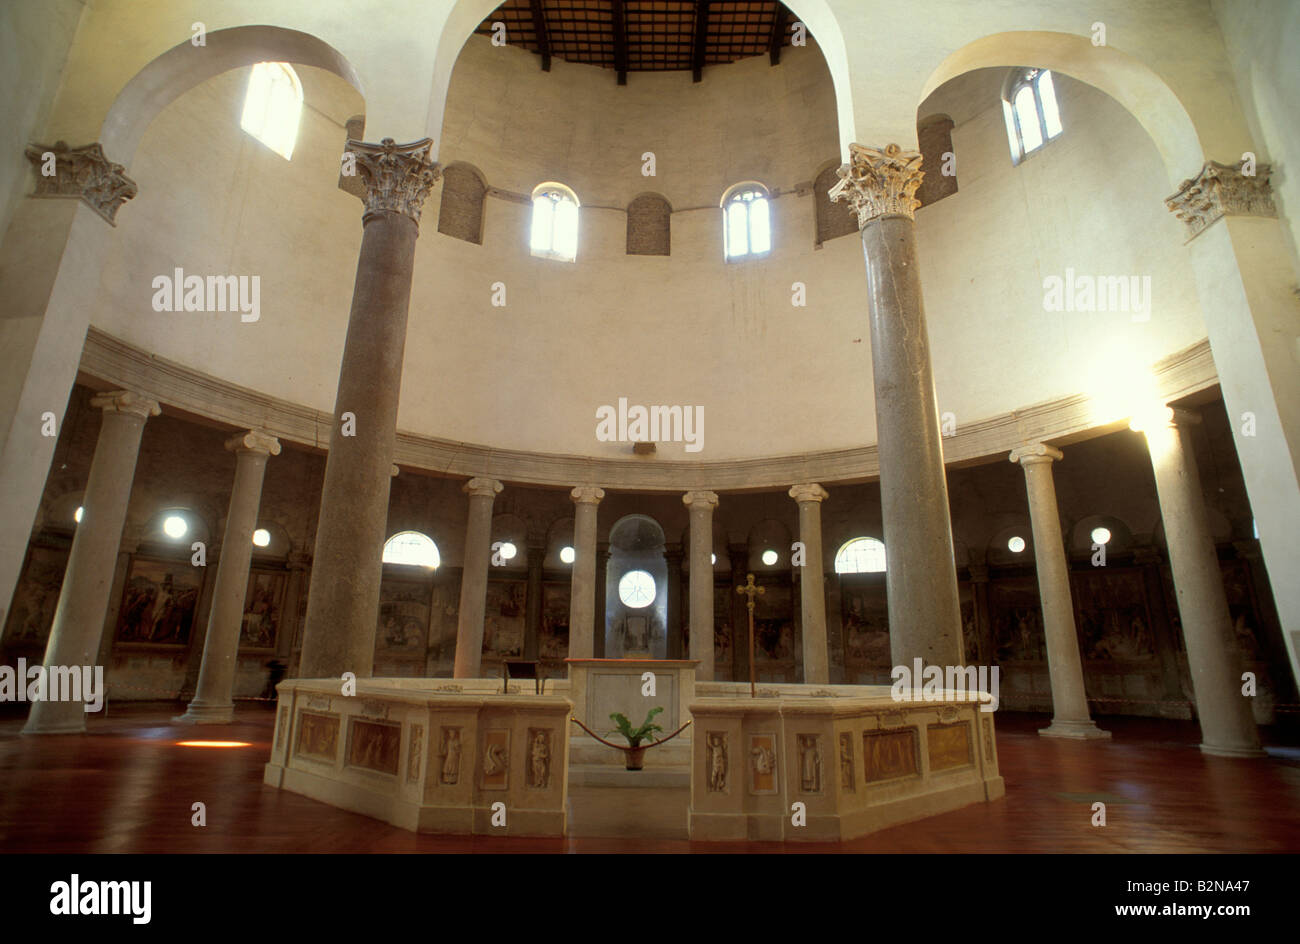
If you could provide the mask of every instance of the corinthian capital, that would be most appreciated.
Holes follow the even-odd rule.
[[[836,173],[841,179],[829,191],[831,202],[846,200],[856,212],[860,229],[873,220],[893,216],[914,219],[914,211],[921,203],[914,196],[925,174],[920,170],[922,157],[919,151],[905,151],[895,144],[889,144],[883,149],[850,143],[850,162],[840,167]]]
[[[364,188],[365,217],[377,212],[388,211],[402,213],[419,225],[423,205],[440,175],[440,168],[429,159],[433,142],[429,137],[413,143],[398,145],[392,138],[384,138],[378,145],[349,139],[346,151],[356,156],[356,166]]]
[[[67,197],[80,198],[110,224],[115,226],[115,215],[119,207],[138,193],[137,184],[126,175],[124,167],[107,159],[99,143],[71,149],[64,141],[57,141],[54,145],[32,144],[26,148],[25,154],[35,167],[37,175],[36,197]]]
[[[1187,226],[1188,242],[1225,215],[1277,217],[1270,183],[1271,165],[1258,163],[1255,175],[1244,175],[1239,167],[1207,161],[1195,178],[1183,181],[1178,192],[1165,200],[1167,207]]]

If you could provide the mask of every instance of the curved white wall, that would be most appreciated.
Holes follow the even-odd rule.
[[[699,85],[686,74],[635,74],[619,88],[612,72],[556,61],[548,75],[528,53],[476,37],[466,47],[452,81],[439,159],[469,161],[498,189],[523,193],[549,178],[571,185],[584,203],[577,263],[532,259],[527,250],[528,206],[489,197],[482,247],[437,233],[438,193],[427,205],[418,245],[399,426],[417,433],[506,448],[609,457],[631,455],[628,445],[595,441],[595,408],[626,396],[631,403],[703,406],[704,451],[661,443],[660,456],[704,461],[863,446],[875,439],[864,272],[858,240],[845,236],[814,251],[813,200],[793,193],[838,153],[834,95],[817,49],[789,49],[776,69],[760,58],[710,70]],[[1059,79],[1066,135],[1017,168],[1010,165],[995,81],[978,71],[942,87],[921,111],[947,111],[956,121],[959,193],[918,213],[918,239],[941,410],[955,412],[959,424],[1084,390],[1112,347],[1148,362],[1205,336],[1175,220],[1162,206],[1164,173],[1153,143],[1122,107],[1088,86]],[[104,307],[92,319],[98,327],[158,354],[257,390],[331,411],[361,233],[359,202],[335,188],[346,117],[364,110],[353,91],[331,74],[302,69],[309,107],[291,164],[247,138],[237,127],[246,74],[229,72],[176,100],[149,129],[132,169],[142,193],[118,215],[121,229],[103,276]],[[236,315],[154,313],[150,280],[179,266],[197,274],[260,274],[262,320],[242,325]],[[1042,310],[1042,278],[1068,268],[1093,275],[1151,275],[1155,302],[1149,322],[1134,324],[1128,314],[1047,313]],[[717,201],[728,184],[754,178],[783,193],[774,202],[775,249],[765,261],[724,264]],[[645,190],[662,193],[673,204],[671,257],[625,256],[625,203]],[[791,283],[806,284],[808,306],[791,307]],[[658,175],[641,176],[643,152],[655,151]],[[506,284],[507,306],[492,307],[492,285]]]

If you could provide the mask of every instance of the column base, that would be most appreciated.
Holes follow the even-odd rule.
[[[1255,758],[1268,756],[1262,748],[1239,748],[1211,745],[1203,743],[1198,746],[1202,753],[1213,756],[1245,758]]]
[[[1094,722],[1090,720],[1085,722],[1073,721],[1060,721],[1054,719],[1049,727],[1038,730],[1038,735],[1046,737],[1086,740],[1097,739],[1108,739],[1112,737],[1111,732],[1099,729]]]
[[[173,718],[173,722],[199,724],[227,724],[233,721],[234,704],[218,705],[204,705],[191,702],[184,713]]]
[[[22,736],[37,735],[85,734],[87,730],[84,717],[76,721],[35,722],[28,721],[20,732]]]

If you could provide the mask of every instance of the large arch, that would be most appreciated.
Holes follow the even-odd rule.
[[[1130,111],[1155,142],[1174,192],[1182,180],[1201,167],[1204,153],[1196,127],[1182,103],[1160,76],[1140,61],[1109,46],[1094,46],[1087,36],[1045,31],[1018,31],[987,35],[952,52],[931,72],[915,102],[918,110],[931,93],[948,81],[974,69],[1033,65],[1050,69],[1098,88]]]
[[[206,46],[196,47],[186,40],[151,61],[126,83],[105,116],[99,139],[105,151],[113,160],[128,166],[147,128],[163,109],[182,94],[219,74],[263,61],[280,61],[317,67],[339,76],[365,98],[361,80],[350,62],[336,49],[314,36],[295,30],[272,26],[257,25],[217,30],[206,35]]]

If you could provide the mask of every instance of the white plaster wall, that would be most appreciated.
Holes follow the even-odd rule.
[[[472,39],[453,78],[440,159],[470,161],[497,187],[521,193],[550,178],[573,186],[584,206],[577,263],[533,259],[527,250],[528,206],[488,198],[484,245],[476,246],[436,233],[438,194],[427,205],[417,255],[399,425],[416,433],[501,447],[578,455],[627,456],[629,445],[595,441],[595,409],[625,396],[633,403],[703,406],[704,451],[661,443],[664,457],[710,459],[779,455],[863,445],[875,439],[863,261],[857,239],[843,237],[814,252],[813,199],[785,191],[774,202],[775,249],[767,260],[724,264],[718,199],[729,184],[752,177],[781,192],[809,181],[837,149],[833,94],[817,49],[787,50],[778,69],[761,58],[713,70],[697,85],[686,75],[634,74],[621,89],[610,72],[556,61],[547,75],[532,55]],[[1160,202],[1167,188],[1157,150],[1121,106],[1085,85],[1059,80],[1066,135],[1017,168],[1010,163],[995,87],[975,72],[936,93],[979,101],[954,117],[960,193],[918,213],[918,237],[941,409],[956,412],[959,424],[1079,391],[1116,348],[1150,361],[1204,337],[1176,222]],[[362,110],[353,90],[329,74],[303,69],[309,108],[292,163],[244,136],[237,125],[246,72],[227,73],[178,99],[150,127],[132,168],[142,192],[122,213],[94,324],[160,355],[288,400],[331,411],[360,237],[360,204],[335,188],[345,118]],[[178,265],[190,272],[262,275],[262,321],[240,325],[237,315],[154,314],[150,279]],[[1084,274],[1151,274],[1156,303],[1150,322],[1134,326],[1127,314],[1044,313],[1041,279],[1069,266]],[[671,258],[625,256],[626,201],[647,189],[664,194],[674,206]],[[641,177],[641,154],[656,151],[658,177]],[[789,304],[794,281],[807,285],[808,307]],[[507,307],[490,305],[494,282],[506,283]]]
[[[1213,8],[1221,29],[1245,119],[1256,142],[1259,160],[1274,163],[1273,185],[1275,202],[1289,237],[1293,261],[1300,276],[1300,174],[1288,171],[1300,158],[1300,107],[1296,106],[1300,88],[1300,5],[1272,0],[1215,0]],[[1240,154],[1208,155],[1224,164],[1240,160]]]
[[[36,142],[54,144],[41,137],[86,0],[10,0],[0,6],[0,127],[8,144],[0,155],[0,235],[7,229],[16,203],[30,190],[29,163],[24,154],[26,145]],[[78,140],[67,142],[73,146],[81,146],[92,142]]]

